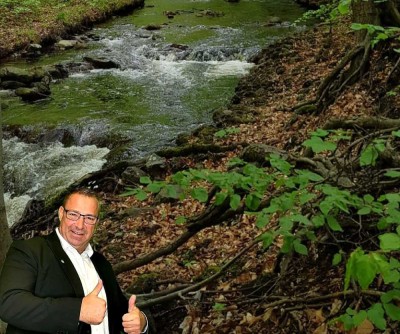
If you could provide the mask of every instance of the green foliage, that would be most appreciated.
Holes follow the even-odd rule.
[[[296,24],[300,24],[300,23],[312,21],[316,20],[326,22],[332,22],[336,20],[340,15],[345,15],[349,13],[349,5],[352,0],[343,0],[339,1],[337,0],[329,3],[320,5],[318,9],[308,11],[303,14],[301,18],[295,21]]]
[[[326,5],[322,5],[317,9],[308,11],[298,20],[294,23],[299,23],[317,19],[317,20],[329,23],[335,22],[339,18],[351,14],[351,4],[352,0],[336,0]],[[354,23],[350,26],[354,31],[366,30],[371,37],[371,43],[372,47],[376,46],[379,42],[384,41],[399,35],[400,28],[396,27],[384,27],[371,24]],[[380,3],[388,0],[376,0],[375,3]],[[395,50],[396,52],[400,52],[400,50]],[[391,92],[388,94],[392,94],[395,92]]]
[[[366,30],[369,35],[370,35],[372,39],[371,42],[372,48],[380,42],[388,39],[398,35],[400,31],[400,28],[396,27],[384,27],[371,24],[352,23],[351,27],[352,29],[357,31],[362,30]]]
[[[336,320],[343,322],[346,329],[354,328],[367,319],[380,329],[385,328],[387,320],[398,321],[400,316],[399,307],[392,302],[400,298],[400,262],[392,254],[400,250],[400,193],[387,193],[377,197],[372,194],[357,194],[330,184],[320,175],[307,169],[298,169],[279,154],[271,154],[266,158],[269,167],[260,167],[237,158],[233,159],[230,164],[235,169],[225,172],[192,169],[181,171],[171,176],[170,182],[153,181],[147,177],[141,179],[142,187],[137,189],[127,188],[123,195],[130,194],[144,199],[146,193],[156,193],[164,189],[169,196],[176,198],[172,185],[179,186],[183,193],[179,198],[191,197],[199,202],[220,205],[228,203],[232,210],[245,210],[246,214],[255,216],[257,228],[264,230],[259,237],[264,248],[268,248],[275,243],[278,238],[284,242],[280,250],[283,254],[293,252],[307,256],[309,243],[316,242],[317,232],[321,230],[328,231],[330,235],[346,233],[345,222],[354,221],[361,227],[372,222],[379,234],[376,249],[366,251],[359,246],[348,254],[341,250],[332,256],[332,266],[345,262],[344,289],[347,290],[352,282],[362,289],[369,289],[380,276],[387,288],[380,302],[371,305],[369,309],[356,311],[349,309]],[[350,136],[343,132],[316,130],[303,144],[315,153],[324,152],[334,155],[339,142],[349,140]],[[375,166],[379,155],[386,148],[386,140],[377,138],[366,144],[360,155],[360,163],[362,167]],[[400,178],[400,173],[396,170],[388,170],[384,176],[392,178]],[[400,131],[393,131],[391,139],[400,137]],[[179,217],[176,223],[185,223],[185,217]],[[215,190],[212,195],[207,192],[211,188]],[[272,220],[275,228],[268,228]]]
[[[212,306],[213,310],[220,312],[225,310],[226,306],[226,304],[222,303],[220,303],[216,302],[213,306],[213,308]]]
[[[303,144],[306,147],[311,148],[314,153],[320,153],[326,151],[333,151],[336,149],[337,145],[336,143],[329,141],[325,141],[323,138],[328,136],[330,132],[323,130],[317,130],[311,134],[311,138],[305,141]],[[337,140],[341,139],[341,137],[336,137],[333,139]]]
[[[42,5],[43,1],[39,0],[0,0],[0,11],[2,7],[7,8],[17,14],[17,15],[22,14],[33,12],[37,10]]]
[[[217,131],[214,135],[215,137],[220,138],[226,137],[232,134],[235,134],[240,133],[240,129],[236,128],[228,128]]]

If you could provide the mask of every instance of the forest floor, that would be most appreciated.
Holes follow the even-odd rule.
[[[319,334],[344,332],[342,326],[328,323],[351,302],[342,296],[343,287],[344,267],[331,265],[333,253],[328,246],[310,247],[308,256],[296,256],[291,259],[289,267],[280,270],[277,276],[275,268],[280,246],[278,243],[266,251],[258,244],[250,248],[220,277],[196,292],[166,303],[151,307],[158,334],[191,333],[308,333]],[[228,109],[243,110],[252,114],[251,122],[233,125],[241,131],[222,138],[213,137],[214,143],[219,145],[236,144],[238,148],[229,152],[191,157],[181,157],[181,164],[187,167],[203,167],[218,170],[227,170],[228,159],[240,155],[243,143],[262,143],[289,151],[303,151],[302,143],[312,131],[324,126],[327,120],[334,118],[348,118],[375,114],[378,91],[390,71],[389,63],[382,63],[370,70],[368,76],[349,88],[322,114],[297,115],[290,111],[292,107],[315,96],[318,86],[353,45],[353,36],[346,21],[336,26],[320,25],[311,30],[285,39],[265,48],[257,58],[256,65],[247,76],[242,79]],[[233,221],[203,230],[194,236],[174,253],[157,259],[151,263],[136,270],[120,274],[118,278],[124,289],[130,290],[133,282],[136,294],[153,292],[195,282],[211,274],[249,245],[260,232],[256,226],[253,217],[244,214]],[[113,264],[145,254],[166,245],[182,233],[184,226],[176,224],[175,220],[181,215],[190,216],[197,214],[203,209],[202,205],[190,199],[177,203],[156,204],[153,198],[141,202],[132,197],[120,197],[121,187],[115,192],[103,192],[105,211],[113,212],[122,218],[122,213],[131,208],[145,208],[145,213],[127,215],[122,220],[107,214],[95,233],[95,245]],[[373,327],[367,323],[364,328],[351,333],[374,333]],[[279,303],[292,298],[292,303]],[[197,137],[193,135],[191,141],[196,143]]]
[[[152,307],[158,333],[311,333],[316,334],[345,332],[342,326],[330,321],[352,303],[353,299],[343,298],[344,265],[332,266],[332,257],[336,251],[328,246],[309,247],[309,256],[294,256],[290,261],[289,267],[275,270],[280,244],[276,244],[265,252],[259,244],[249,249],[222,276],[195,293],[166,304]],[[312,132],[334,118],[349,119],[356,117],[375,115],[381,87],[391,68],[389,63],[383,63],[371,68],[369,74],[348,89],[323,113],[298,115],[292,112],[291,108],[314,97],[319,85],[354,44],[353,36],[346,21],[336,26],[320,25],[311,30],[285,39],[265,48],[259,56],[253,69],[239,84],[229,109],[253,114],[250,122],[232,125],[241,130],[222,138],[213,137],[214,145],[236,145],[237,149],[224,153],[181,158],[181,164],[187,167],[206,168],[223,171],[227,169],[228,160],[241,154],[242,146],[251,143],[262,143],[286,150],[300,152],[304,150],[302,144]],[[151,263],[136,270],[118,275],[122,284],[127,290],[134,283],[136,293],[148,293],[185,284],[191,284],[204,278],[204,272],[210,274],[251,244],[260,231],[255,225],[253,217],[244,214],[232,221],[201,231],[174,253],[157,259]],[[151,199],[141,202],[132,197],[126,199],[107,193],[104,200],[113,212],[122,212],[132,207],[147,207],[147,213],[117,221],[106,218],[97,235],[101,251],[114,263],[145,254],[166,245],[184,231],[184,226],[177,225],[175,221],[180,215],[189,216],[198,214],[204,208],[198,203],[189,199],[182,202],[157,204]],[[348,333],[376,333],[372,324],[367,321],[357,329]],[[194,144],[198,139],[194,134],[190,140]],[[286,299],[293,299],[292,303],[283,303]]]

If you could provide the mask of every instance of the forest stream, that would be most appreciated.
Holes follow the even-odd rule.
[[[75,69],[67,78],[51,83],[51,97],[31,104],[16,98],[8,98],[9,108],[3,111],[3,125],[14,130],[4,141],[6,204],[10,226],[19,219],[26,204],[31,198],[42,199],[55,194],[84,175],[101,168],[115,142],[125,142],[123,157],[135,159],[142,157],[162,147],[174,144],[174,140],[179,133],[190,131],[201,125],[211,123],[212,111],[225,105],[232,96],[239,79],[253,66],[251,60],[265,45],[296,30],[292,23],[305,11],[292,1],[261,0],[236,3],[216,1],[191,1],[154,0],[146,2],[144,8],[136,10],[129,15],[115,18],[94,28],[85,34],[90,37],[84,48],[50,53],[32,61],[19,58],[3,63],[2,67],[9,66],[27,68],[58,64],[75,64]],[[81,63],[85,56],[105,57],[119,64],[117,69],[80,70],[76,65]],[[50,130],[59,133],[68,133],[71,138],[70,146],[46,135]],[[17,132],[35,134],[42,142],[31,142],[13,135]],[[153,30],[149,26],[159,27]]]

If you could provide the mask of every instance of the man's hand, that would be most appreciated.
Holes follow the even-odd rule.
[[[122,318],[122,324],[125,332],[131,334],[140,334],[142,328],[145,324],[145,320],[143,315],[140,311],[135,305],[136,301],[136,296],[132,295],[129,300],[129,304],[128,311]]]
[[[106,309],[106,301],[98,296],[103,286],[102,280],[101,279],[93,290],[93,291],[83,298],[80,312],[80,316],[79,320],[86,323],[93,325],[97,325],[101,323],[105,317]]]

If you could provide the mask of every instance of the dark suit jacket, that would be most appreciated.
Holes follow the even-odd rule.
[[[91,332],[89,325],[78,321],[82,300],[84,296],[83,288],[78,275],[71,261],[62,248],[59,240],[55,232],[45,237],[37,237],[23,241],[14,241],[9,250],[0,278],[0,318],[8,324],[7,334],[48,333],[73,333],[82,334]],[[95,252],[91,259],[103,283],[107,297],[109,324],[109,334],[115,334],[123,332],[122,323],[122,316],[127,312],[128,303],[117,282],[110,263],[99,253]]]

